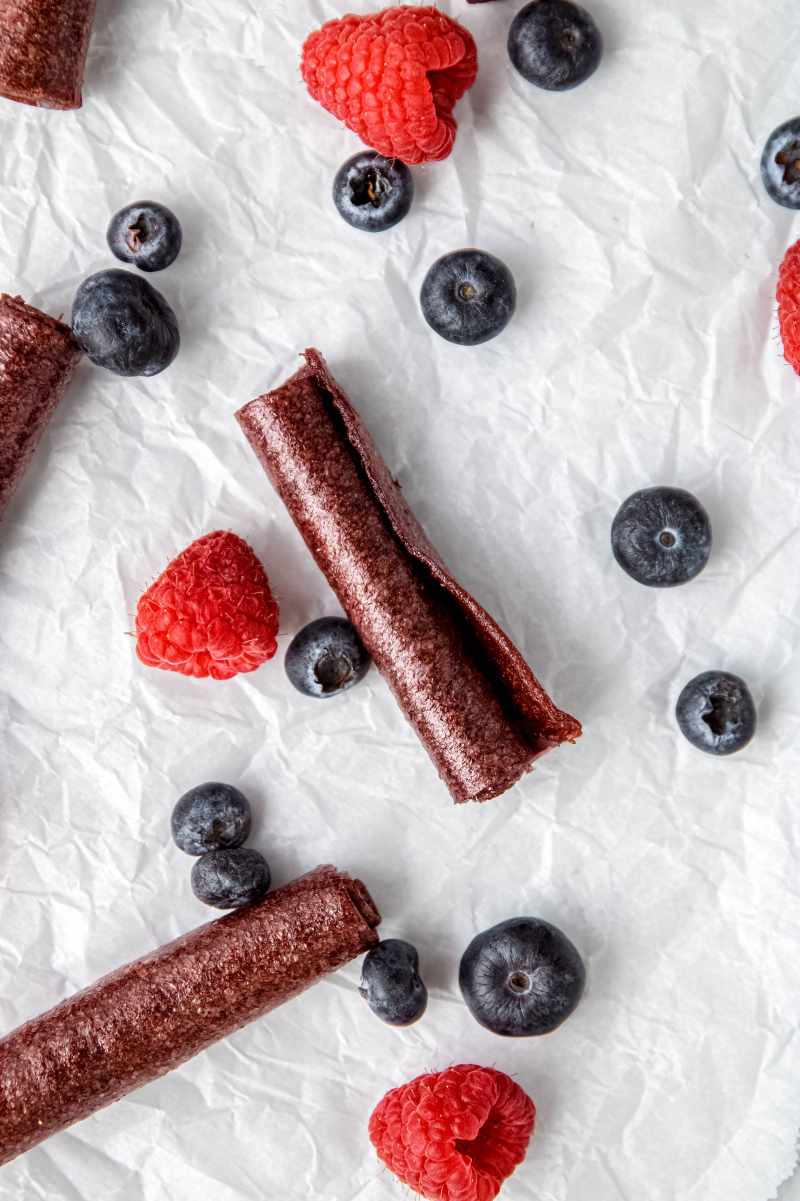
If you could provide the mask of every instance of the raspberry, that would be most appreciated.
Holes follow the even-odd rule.
[[[779,322],[785,358],[799,375],[800,373],[800,241],[789,248],[781,264],[777,293]]]
[[[234,533],[217,531],[200,538],[183,551],[140,598],[136,616],[137,655],[144,664],[199,678],[229,679],[239,673],[253,671],[275,655],[279,609],[272,595],[264,569],[248,544]]]
[[[457,1065],[439,1073],[424,1075],[388,1093],[373,1112],[368,1130],[379,1157],[402,1182],[430,1201],[493,1201],[505,1180],[524,1159],[535,1124],[535,1105],[520,1087],[503,1072],[471,1065]]]
[[[477,48],[469,31],[432,6],[399,6],[365,17],[351,15],[329,22],[309,35],[303,47],[301,70],[311,96],[362,138],[366,145],[387,158],[414,164],[445,159],[453,148],[457,126],[452,114],[453,106],[474,83],[477,72]]]

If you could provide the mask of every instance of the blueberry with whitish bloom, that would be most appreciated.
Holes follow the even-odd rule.
[[[405,217],[410,209],[414,193],[413,177],[407,165],[396,159],[387,159],[373,151],[364,151],[353,156],[344,163],[335,176],[333,187],[333,199],[337,210],[346,222],[356,229],[367,232],[380,232],[393,227]]]
[[[510,27],[507,45],[509,56],[514,67],[529,82],[545,90],[560,91],[571,89],[586,81],[596,70],[601,60],[603,48],[602,36],[591,14],[570,0],[533,0],[518,12]]]
[[[164,205],[151,201],[143,201],[126,206],[113,216],[107,231],[107,242],[113,254],[121,261],[132,264],[144,271],[152,272],[162,270],[172,264],[179,254],[182,244],[182,231],[180,223],[174,213]]]
[[[171,830],[176,845],[187,854],[198,856],[212,850],[231,849],[242,845],[249,835],[251,826],[251,809],[247,798],[235,787],[221,782],[207,782],[191,789],[180,798],[174,807],[171,819]]]
[[[417,949],[405,940],[388,939],[382,941],[365,956],[359,992],[368,1004],[373,1013],[388,1024],[401,1027],[410,1025],[420,1019],[427,1006],[428,993],[419,973],[419,959]]]
[[[676,706],[676,717],[680,730],[692,745],[702,751],[717,756],[727,756],[739,751],[749,743],[756,732],[757,718],[754,701],[747,685],[741,678],[731,673],[720,671],[707,671],[693,678],[682,690]]]
[[[532,917],[520,917],[507,920],[477,935],[469,945],[461,960],[459,978],[462,995],[473,1017],[482,1025],[496,1034],[511,1037],[527,1037],[547,1034],[558,1028],[574,1011],[581,999],[585,985],[585,969],[580,954],[570,940],[556,927],[545,921]]]
[[[206,904],[219,909],[237,909],[257,903],[267,894],[271,881],[270,869],[265,859],[258,851],[244,847],[209,851],[195,861],[191,874],[191,886],[196,897]]]
[[[517,295],[514,278],[506,265],[492,254],[478,249],[466,248],[443,255],[429,269],[422,284],[420,299],[423,316],[432,329],[447,341],[464,346],[474,346],[494,338],[505,328],[515,312]]]
[[[635,492],[622,504],[613,521],[611,535],[612,551],[617,562],[629,576],[643,585],[661,588],[672,587],[686,583],[698,575],[708,563],[712,544],[712,531],[707,513],[695,496],[680,488],[657,486]]]
[[[294,637],[286,653],[285,668],[288,678],[295,688],[305,695],[321,699],[333,697],[350,688],[360,681],[368,670],[371,660],[355,628],[345,618],[331,617],[312,621]]]
[[[164,370],[173,362],[181,345],[177,320],[173,311],[163,296],[142,277],[119,269],[109,269],[97,273],[84,280],[76,293],[71,316],[72,329],[76,340],[93,363],[121,376],[152,376]]]
[[[763,183],[768,194],[777,204],[790,209],[800,210],[800,118],[793,118],[779,126],[770,134],[763,151],[760,168]]]

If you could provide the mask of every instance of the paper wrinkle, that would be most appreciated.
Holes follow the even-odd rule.
[[[779,1188],[796,1163],[800,906],[797,809],[800,621],[796,561],[800,500],[799,382],[781,358],[774,300],[776,266],[800,230],[796,216],[768,201],[757,174],[767,133],[797,110],[798,21],[791,0],[712,0],[643,7],[637,0],[591,0],[608,52],[592,81],[558,97],[530,88],[509,68],[504,42],[515,4],[440,4],[475,33],[482,66],[449,161],[417,170],[413,213],[390,233],[369,238],[343,225],[329,199],[334,171],[360,144],[306,96],[297,70],[301,39],[322,19],[375,9],[375,0],[215,3],[100,0],[81,112],[56,114],[0,102],[0,286],[59,316],[83,277],[113,265],[104,230],[118,207],[145,197],[168,202],[184,223],[184,250],[172,269],[149,278],[177,310],[184,344],[174,367],[155,379],[123,381],[83,363],[0,529],[0,719],[0,1032],[211,916],[190,894],[190,861],[170,844],[169,811],[181,792],[207,778],[235,782],[254,802],[254,835],[279,885],[319,862],[336,862],[365,879],[384,915],[383,933],[416,941],[432,996],[424,1022],[404,1033],[380,1025],[357,996],[358,964],[169,1075],[17,1160],[0,1172],[1,1201],[112,1196],[122,1201],[263,1201],[393,1201],[400,1187],[368,1148],[367,1117],[387,1088],[452,1062],[475,1061],[510,1071],[537,1101],[540,1121],[528,1160],[502,1192],[509,1201],[768,1201],[800,1201],[800,1183]],[[581,743],[548,755],[521,785],[496,802],[455,809],[376,672],[345,697],[320,705],[293,692],[281,665],[291,635],[337,605],[236,426],[234,410],[294,372],[308,344],[325,352],[443,558],[514,639],[558,704],[584,721]],[[130,635],[137,598],[168,561],[199,534],[233,528],[262,558],[282,609],[278,657],[257,673],[222,685],[149,671],[136,662]],[[580,1009],[554,1037],[532,1043],[499,1040],[473,1023],[457,991],[458,958],[476,931],[516,913],[535,913],[563,927],[587,958],[589,988]],[[614,511],[633,489],[662,481],[695,490],[710,512],[716,544],[709,568],[690,586],[661,594],[639,588],[614,565],[607,542]],[[437,341],[418,313],[418,287],[435,257],[463,245],[479,245],[507,260],[518,282],[519,313],[500,339],[471,351]],[[679,738],[671,711],[685,681],[713,666],[743,674],[759,704],[759,737],[734,761],[712,762]]]

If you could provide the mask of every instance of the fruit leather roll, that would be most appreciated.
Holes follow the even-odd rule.
[[[27,1023],[0,1042],[0,1163],[4,1163],[58,1131],[172,1069],[216,1041],[302,992],[322,977],[377,944],[380,916],[363,884],[332,867],[323,867],[268,895],[263,902],[212,921],[138,961],[120,969],[40,1017]]]
[[[81,352],[68,327],[25,303],[21,298],[0,294],[0,516],[24,473],[48,422],[65,389],[81,356]]]
[[[0,0],[0,95],[15,101],[46,108],[73,109],[81,107],[83,76],[96,0]]]
[[[319,565],[423,743],[456,802],[490,799],[508,789],[544,751],[581,734],[579,722],[556,708],[508,637],[447,569],[410,510],[359,417],[316,350],[308,350],[305,365],[281,387],[247,404],[236,417]]]

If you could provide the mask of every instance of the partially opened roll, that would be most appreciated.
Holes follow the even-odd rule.
[[[351,403],[331,376],[320,353],[308,349],[305,366],[281,387],[249,403],[237,413],[238,421],[320,567],[457,802],[489,799],[510,788],[542,753],[581,734],[581,724],[555,706],[509,638],[447,569],[411,512]]]
[[[34,106],[57,109],[75,109],[81,107],[83,77],[95,8],[95,0],[0,0],[0,96]]]

